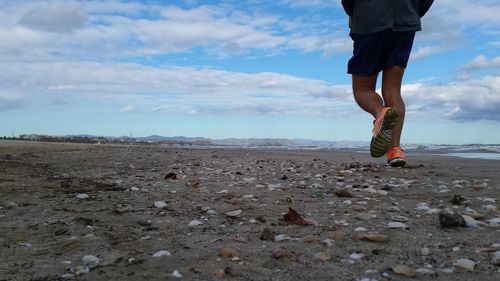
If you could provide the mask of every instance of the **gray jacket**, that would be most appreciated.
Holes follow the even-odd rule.
[[[387,29],[391,29],[395,31],[421,31],[421,25],[420,18],[424,16],[432,4],[434,0],[342,0],[342,4],[346,13],[353,18],[351,30],[351,33],[360,35],[365,34],[370,34]]]

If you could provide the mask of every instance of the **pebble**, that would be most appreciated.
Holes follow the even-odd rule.
[[[368,230],[366,228],[362,227],[357,227],[357,228],[353,230],[356,232],[365,232]]]
[[[336,220],[334,221],[337,226],[341,226],[344,227],[349,226],[349,224],[346,220],[342,220],[338,221]]]
[[[396,266],[392,268],[393,272],[399,275],[402,275],[406,277],[414,277],[415,275],[415,270],[407,266],[403,265],[396,265]]]
[[[260,239],[261,240],[267,241],[271,241],[274,240],[274,236],[272,230],[268,228],[264,228],[261,234]]]
[[[473,261],[468,259],[458,259],[453,265],[456,267],[462,268],[468,271],[474,271],[475,265],[477,264]]]
[[[421,255],[424,256],[428,256],[430,255],[430,251],[429,248],[425,247],[421,249]]]
[[[7,209],[16,208],[20,206],[17,203],[13,202],[6,202],[4,205],[5,208]]]
[[[229,200],[229,202],[230,204],[235,205],[239,204],[243,201],[241,200],[243,199],[239,198],[236,197]]]
[[[222,258],[232,258],[237,257],[240,255],[235,250],[228,248],[224,248],[219,252],[218,256]]]
[[[500,251],[496,251],[492,259],[492,263],[497,266],[500,266]]]
[[[373,193],[377,193],[377,190],[374,189],[369,187],[370,188],[365,188],[364,191],[370,193],[375,194]]]
[[[319,240],[318,237],[317,237],[313,235],[307,235],[303,237],[302,240],[305,243],[310,243],[317,242]]]
[[[489,226],[485,223],[480,221],[475,220],[473,217],[466,215],[462,215],[462,216],[466,222],[467,226],[470,227],[474,228],[478,228],[482,226]]]
[[[211,210],[207,210],[206,213],[209,215],[215,215],[218,213],[214,210],[210,209]]]
[[[429,203],[419,203],[415,209],[415,210],[420,211],[422,211],[427,212],[431,210],[431,209],[428,204]]]
[[[283,234],[281,234],[274,237],[274,239],[275,242],[280,242],[284,241],[291,240],[291,237],[287,235]]]
[[[167,207],[168,205],[168,204],[162,201],[155,201],[154,204],[155,207],[161,209],[163,209]]]
[[[491,223],[499,223],[500,225],[500,217],[496,217],[491,219],[488,221]]]
[[[460,194],[457,193],[456,195],[455,193],[449,201],[451,204],[456,205],[462,205],[462,204],[466,199],[465,197]]]
[[[393,229],[409,229],[409,228],[406,224],[399,222],[389,222],[387,226],[388,228]]]
[[[170,252],[165,250],[162,250],[152,255],[152,257],[157,258],[167,256],[171,256],[171,253]]]
[[[322,244],[326,246],[331,247],[335,244],[336,241],[332,239],[324,239],[322,242]]]
[[[446,273],[454,273],[454,268],[452,267],[448,268],[441,269],[441,272]]]
[[[232,211],[225,213],[227,216],[232,217],[238,217],[242,212],[242,210],[236,210]]]
[[[215,276],[220,279],[224,278],[226,275],[225,270],[221,268],[221,269],[216,270],[214,273]]]
[[[277,183],[279,184],[268,184],[267,187],[269,191],[275,191],[273,190],[277,189],[281,188],[281,184]]]
[[[371,220],[377,217],[375,216],[377,215],[375,215],[368,213],[360,213],[355,216],[355,217],[360,220],[367,221]]]
[[[85,264],[99,264],[100,260],[99,258],[93,255],[87,255],[83,257],[82,258],[82,262]]]
[[[452,227],[456,227],[458,226],[463,227],[467,226],[467,224],[464,218],[460,214],[448,212],[449,211],[443,211],[439,213],[439,221],[441,226],[447,228]]]
[[[130,190],[133,191],[138,191],[141,190],[137,187],[131,187]]]
[[[281,248],[278,248],[274,250],[273,249],[272,254],[273,258],[277,259],[286,258],[293,256],[290,252],[286,250]]]
[[[178,278],[182,278],[182,276],[176,269],[172,274],[173,277]]]
[[[489,211],[493,211],[497,210],[497,207],[493,205],[489,205],[491,204],[487,205],[484,205],[483,208]]]
[[[86,274],[90,272],[90,268],[85,266],[77,266],[75,269],[75,275],[81,275]]]
[[[62,280],[63,279],[68,279],[66,280],[73,279],[76,277],[74,275],[70,273],[68,273],[61,275]]]
[[[364,256],[364,254],[358,253],[353,253],[348,257],[351,259],[355,260],[359,260],[363,258]]]
[[[321,252],[314,255],[314,260],[325,262],[331,260],[331,255],[326,252]]]
[[[82,194],[78,194],[76,197],[79,199],[83,199],[81,200],[88,199],[91,197],[89,195],[85,193],[80,193]]]
[[[357,211],[365,211],[367,208],[363,206],[359,205],[352,205],[351,208],[352,210]]]
[[[147,235],[140,237],[139,240],[150,240],[152,238],[151,235]]]
[[[435,271],[425,268],[418,268],[420,269],[416,269],[415,272],[421,274],[435,274]]]
[[[384,242],[388,241],[389,238],[388,235],[374,234],[369,234],[365,235],[361,236],[363,237],[359,237],[363,240],[365,240],[373,242]]]
[[[385,195],[383,196],[388,195],[388,192],[384,190],[378,190],[376,193],[380,195]]]
[[[404,216],[393,216],[392,219],[393,221],[400,222],[407,222],[408,220],[408,218]]]
[[[385,209],[389,212],[399,212],[400,210],[400,208],[396,206],[389,206]]]
[[[204,223],[198,220],[192,220],[188,225],[188,226],[192,227],[194,226],[201,225]]]
[[[351,198],[353,197],[351,193],[346,189],[339,189],[334,192],[335,195],[342,198]]]
[[[20,242],[17,244],[26,248],[32,248],[33,246],[31,243],[27,242]]]

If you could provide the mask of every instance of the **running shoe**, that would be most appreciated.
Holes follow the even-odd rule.
[[[387,153],[387,159],[388,157],[387,163],[392,167],[401,167],[406,165],[406,161],[404,152],[401,148],[400,146],[391,146],[391,147]]]
[[[391,142],[392,130],[397,123],[399,115],[397,109],[394,107],[384,107],[374,122],[373,136],[371,142],[370,146],[370,150],[371,156],[376,158],[381,157],[387,153],[391,146]]]

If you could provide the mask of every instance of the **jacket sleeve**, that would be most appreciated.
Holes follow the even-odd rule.
[[[434,1],[435,0],[420,0],[419,5],[419,16],[422,17],[425,15],[430,8]]]
[[[347,15],[351,16],[352,18],[354,11],[354,1],[356,0],[342,0],[342,5]]]

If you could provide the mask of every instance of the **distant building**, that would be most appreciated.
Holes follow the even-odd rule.
[[[24,135],[20,135],[19,138],[23,140],[38,141],[42,140],[43,136],[41,136],[34,134],[22,134]]]

